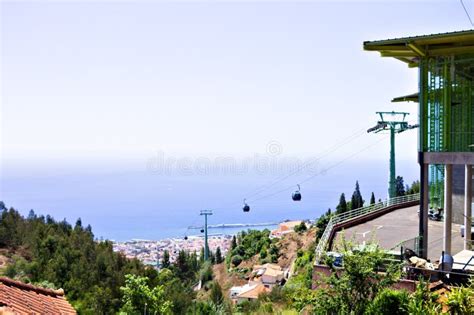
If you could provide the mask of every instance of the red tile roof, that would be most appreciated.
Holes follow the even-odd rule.
[[[27,284],[4,277],[0,277],[0,310],[10,311],[14,314],[76,314],[76,312],[65,298],[63,290],[56,290],[46,289]]]

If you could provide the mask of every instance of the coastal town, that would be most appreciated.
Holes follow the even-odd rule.
[[[181,250],[191,253],[195,252],[199,256],[204,247],[205,241],[204,236],[198,235],[179,238],[168,238],[161,240],[155,240],[135,239],[124,241],[113,241],[113,251],[122,253],[128,258],[136,258],[145,264],[159,269],[164,252],[168,251],[170,258],[170,262],[175,262],[178,255]],[[210,252],[215,252],[219,246],[224,257],[230,249],[233,235],[229,234],[208,235],[208,244]],[[301,220],[293,221],[287,220],[278,224],[270,233],[270,238],[277,238],[288,233],[293,232],[294,227],[302,222]],[[309,224],[313,223],[309,220],[305,220]]]
[[[186,238],[171,238],[160,240],[150,240],[134,239],[122,242],[114,242],[113,245],[114,251],[123,253],[128,258],[136,258],[145,264],[158,268],[163,257],[164,252],[168,250],[170,257],[170,262],[174,262],[180,250],[183,250],[190,253],[195,252],[199,255],[201,250],[204,246],[204,237],[200,236],[190,236]],[[221,252],[225,255],[229,249],[232,239],[232,235],[214,235],[208,237],[209,250],[215,252],[218,247],[220,247]]]

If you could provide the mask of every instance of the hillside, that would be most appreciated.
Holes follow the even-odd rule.
[[[298,251],[299,250],[305,251],[313,249],[316,235],[316,229],[314,228],[302,233],[291,233],[283,235],[282,238],[277,240],[276,245],[279,251],[279,256],[276,263],[283,269],[290,269],[290,275],[293,271],[292,266],[297,257]],[[253,266],[261,263],[262,261],[260,254],[256,254],[248,259],[242,261],[237,267],[231,268],[227,268],[226,263],[217,264],[213,266],[214,279],[219,283],[223,290],[225,296],[229,296],[229,289],[233,286],[241,286],[247,283],[250,277]]]

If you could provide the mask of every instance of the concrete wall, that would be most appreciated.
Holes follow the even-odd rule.
[[[453,165],[453,198],[452,202],[453,212],[453,223],[459,224],[463,224],[464,216],[463,217],[464,209],[464,190],[465,170],[464,165]],[[473,197],[474,195],[474,184],[473,187]]]

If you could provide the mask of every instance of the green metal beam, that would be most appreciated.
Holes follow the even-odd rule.
[[[418,55],[412,51],[380,51],[380,55],[383,57],[417,57]]]
[[[425,51],[420,47],[417,45],[413,43],[408,43],[407,45],[411,50],[417,54],[422,57],[425,57],[426,55]]]

